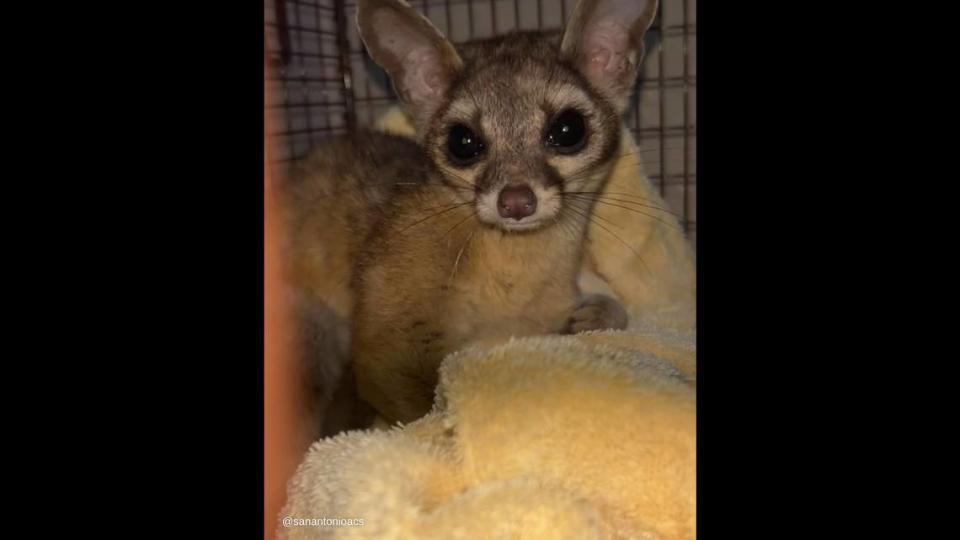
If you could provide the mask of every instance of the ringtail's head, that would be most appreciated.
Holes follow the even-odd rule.
[[[480,221],[507,230],[532,230],[554,222],[564,208],[564,194],[598,192],[618,151],[622,126],[620,117],[627,107],[643,54],[643,37],[654,18],[658,0],[579,0],[559,41],[543,34],[516,33],[456,48],[422,15],[402,0],[359,0],[357,18],[360,35],[371,57],[388,72],[403,106],[413,120],[419,138],[446,181],[465,201],[472,200]]]

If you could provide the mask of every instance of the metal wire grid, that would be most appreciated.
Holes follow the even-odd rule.
[[[275,166],[300,157],[322,140],[356,126],[371,126],[377,117],[397,101],[385,73],[370,60],[358,38],[354,22],[356,6],[355,0],[265,0],[266,48],[271,67],[266,79],[272,101],[265,106],[274,113],[274,136],[280,141]],[[658,17],[648,35],[648,47],[636,94],[625,119],[640,144],[645,170],[671,208],[681,216],[681,223],[693,243],[696,235],[696,25],[695,0],[661,0]],[[421,10],[455,44],[516,30],[561,29],[577,0],[410,0],[411,5]]]

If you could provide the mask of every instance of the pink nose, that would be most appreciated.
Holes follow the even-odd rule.
[[[524,184],[519,186],[507,186],[502,189],[498,197],[498,211],[500,216],[504,218],[513,218],[519,221],[524,217],[532,215],[536,211],[537,201],[535,194],[529,186]]]

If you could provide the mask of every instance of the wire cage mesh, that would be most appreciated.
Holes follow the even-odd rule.
[[[358,126],[369,126],[397,101],[386,75],[367,55],[355,29],[355,0],[265,0],[266,48],[269,64],[267,79],[270,101],[266,106],[273,114],[273,136],[278,143],[274,165],[279,167],[302,156],[322,140]],[[681,216],[681,224],[695,246],[696,225],[696,13],[694,0],[661,0],[656,21],[648,33],[647,51],[631,106],[624,119],[640,145],[645,172],[674,212]],[[455,44],[517,30],[555,30],[563,27],[577,0],[409,0],[410,4],[421,11]]]

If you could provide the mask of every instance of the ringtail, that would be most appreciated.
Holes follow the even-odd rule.
[[[360,0],[357,13],[359,34],[373,60],[388,72],[397,95],[417,130],[416,140],[370,131],[358,131],[325,144],[297,166],[287,183],[290,235],[287,248],[289,280],[301,300],[304,326],[324,320],[331,343],[344,343],[349,335],[349,352],[358,395],[389,423],[413,421],[429,411],[443,356],[471,344],[493,344],[520,336],[625,327],[628,319],[623,307],[607,295],[583,295],[576,282],[583,262],[583,245],[596,193],[600,192],[622,147],[622,121],[643,55],[643,37],[655,17],[657,0],[580,0],[561,35],[521,32],[455,47],[425,18],[402,0]]]

